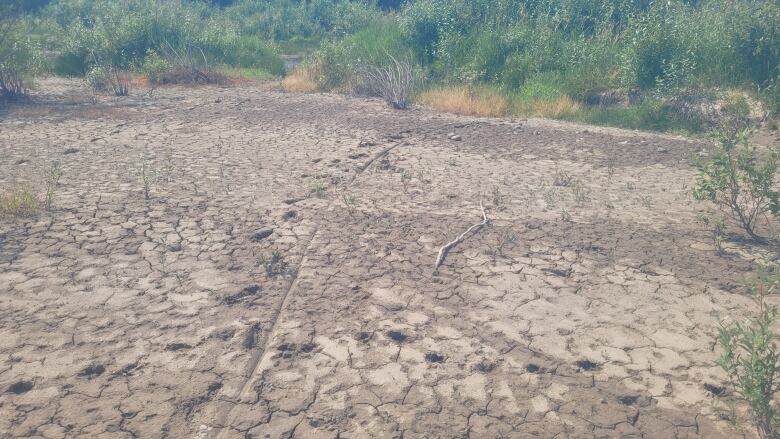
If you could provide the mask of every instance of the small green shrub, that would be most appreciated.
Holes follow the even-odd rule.
[[[780,416],[775,399],[780,386],[780,353],[777,348],[774,327],[778,317],[778,308],[765,302],[767,296],[776,292],[780,279],[777,269],[771,270],[765,268],[751,288],[759,308],[758,315],[744,322],[737,322],[727,325],[722,323],[719,333],[719,344],[722,350],[719,363],[727,375],[738,396],[749,405],[754,425],[761,439],[774,439],[778,437],[777,427],[780,422]]]
[[[24,34],[23,28],[13,23],[0,21],[0,98],[11,99],[17,99],[25,96],[28,92],[30,81],[36,77],[42,70],[43,65],[40,47]]]
[[[166,74],[170,71],[172,67],[170,63],[162,57],[153,49],[149,49],[139,70],[140,73],[147,78],[152,85],[157,85],[162,83]]]
[[[696,199],[712,201],[721,208],[726,209],[731,215],[752,238],[760,238],[754,231],[758,220],[768,214],[776,216],[780,215],[780,193],[774,189],[774,178],[778,165],[778,154],[774,151],[769,151],[760,158],[754,146],[750,144],[747,131],[734,131],[722,130],[713,158],[709,161],[697,164],[699,172],[694,184],[693,195]]]

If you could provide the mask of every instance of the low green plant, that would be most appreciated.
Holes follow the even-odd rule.
[[[345,207],[348,211],[350,215],[353,215],[356,209],[356,200],[355,196],[350,194],[345,191],[341,196],[341,200]]]
[[[774,216],[780,215],[780,194],[774,187],[774,177],[777,170],[779,157],[776,151],[770,150],[760,156],[749,140],[749,135],[746,130],[738,131],[721,131],[718,144],[711,160],[697,163],[698,172],[693,189],[693,196],[699,200],[709,200],[728,212],[741,226],[751,238],[760,239],[755,230],[758,220],[770,214]]]
[[[757,315],[743,322],[736,322],[729,324],[721,324],[718,341],[722,351],[718,362],[728,376],[730,382],[739,397],[748,404],[753,424],[761,439],[774,439],[778,437],[778,423],[780,423],[780,412],[777,406],[776,398],[780,385],[780,354],[776,343],[777,335],[773,330],[778,317],[778,307],[767,303],[767,296],[775,293],[780,283],[780,273],[776,267],[770,268],[763,267],[758,277],[750,286],[759,309]]]
[[[258,263],[264,267],[266,272],[267,277],[272,278],[280,276],[285,277],[289,276],[292,272],[291,268],[281,252],[278,250],[273,250],[270,256],[263,255],[258,259]]]
[[[404,169],[403,168],[400,172],[400,178],[403,188],[404,193],[407,193],[409,185],[412,179],[412,177],[411,173]]]
[[[28,94],[30,81],[42,72],[43,60],[40,47],[31,40],[20,27],[13,22],[5,21],[0,15],[0,98],[13,100],[21,98]]]
[[[59,161],[53,161],[49,170],[46,180],[46,187],[45,206],[46,210],[51,210],[57,186],[62,175],[62,171],[61,166]]]
[[[323,179],[319,176],[314,176],[316,177],[311,178],[309,182],[309,187],[310,193],[315,195],[318,198],[324,198],[327,192],[327,185]]]
[[[138,173],[142,186],[144,197],[147,200],[151,198],[151,189],[157,177],[157,171],[152,167],[147,158],[143,155],[141,155],[139,160],[138,169]]]
[[[170,71],[172,67],[169,62],[165,59],[156,51],[150,48],[147,52],[139,69],[139,73],[146,77],[152,86],[162,84],[166,74]]]

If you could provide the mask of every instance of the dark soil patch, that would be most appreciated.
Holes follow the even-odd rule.
[[[426,362],[427,361],[431,363],[441,363],[445,361],[445,357],[442,355],[436,353],[430,352],[425,355]]]
[[[393,330],[387,333],[388,337],[395,342],[401,344],[405,342],[408,338],[408,336],[402,332]]]
[[[86,379],[91,379],[101,375],[105,372],[105,366],[98,364],[94,365],[90,365],[85,368],[79,372],[78,376],[88,378]]]
[[[10,386],[7,391],[9,393],[16,394],[20,394],[25,393],[29,391],[33,388],[34,384],[30,381],[26,381],[22,380],[15,383]]]
[[[173,351],[173,352],[185,349],[190,349],[193,347],[189,344],[185,343],[171,343],[167,345],[166,344],[165,350],[168,351]]]

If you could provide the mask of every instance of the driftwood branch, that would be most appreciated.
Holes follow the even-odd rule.
[[[473,225],[454,240],[442,247],[439,251],[434,268],[434,274],[438,273],[438,269],[451,249],[465,239],[471,233],[478,230],[486,225],[489,221],[485,209],[481,200],[480,201],[480,207],[483,219],[482,222]]]

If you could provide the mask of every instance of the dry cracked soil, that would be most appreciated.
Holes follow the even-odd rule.
[[[716,254],[709,229],[695,220],[708,206],[691,202],[692,155],[712,148],[706,141],[532,119],[484,119],[438,114],[420,108],[395,112],[378,101],[323,94],[288,94],[262,84],[191,88],[171,87],[129,97],[92,99],[78,81],[43,80],[34,100],[0,113],[0,188],[27,186],[41,193],[53,160],[63,169],[52,207],[30,216],[0,218],[0,438],[488,438],[571,437],[722,438],[738,436],[719,415],[717,397],[731,393],[716,362],[718,321],[743,318],[755,309],[740,283],[766,249],[738,241],[727,243],[727,255]],[[439,248],[482,219],[481,202],[490,221],[454,247],[434,273]]]

